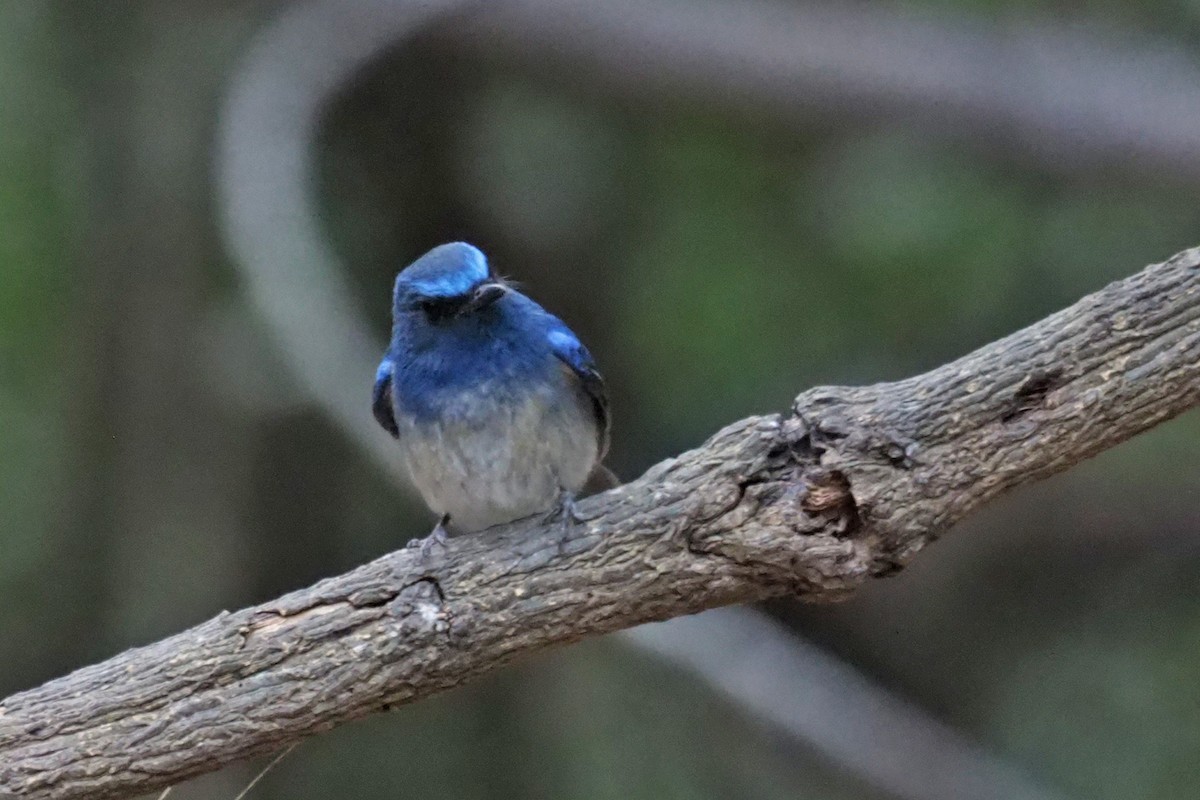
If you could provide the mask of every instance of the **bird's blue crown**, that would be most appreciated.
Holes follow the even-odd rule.
[[[435,247],[400,272],[396,280],[394,297],[398,304],[407,296],[435,299],[464,296],[490,276],[490,269],[485,255],[477,248],[465,242],[452,242]]]

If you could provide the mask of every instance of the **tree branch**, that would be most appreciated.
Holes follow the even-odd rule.
[[[416,551],[402,550],[264,605],[218,616],[190,630],[6,699],[0,706],[0,791],[28,798],[110,798],[145,793],[233,761],[273,750],[346,721],[451,688],[546,646],[720,606],[792,593],[813,602],[841,599],[872,577],[892,573],[952,524],[1003,490],[1056,472],[1200,403],[1200,248],[1107,287],[1057,314],[943,367],[904,381],[857,388],[817,388],[800,395],[789,413],[746,418],[720,431],[698,448],[661,463],[630,484],[584,501],[580,510],[590,519],[569,531],[531,519],[456,539],[422,563]]]

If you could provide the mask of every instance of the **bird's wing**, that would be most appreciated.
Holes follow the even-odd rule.
[[[555,319],[556,325],[552,326],[548,334],[548,339],[554,355],[565,365],[567,374],[577,381],[580,387],[591,402],[597,426],[598,460],[603,458],[607,451],[609,442],[610,418],[609,403],[605,384],[589,351],[565,325]]]
[[[395,438],[399,438],[399,431],[394,415],[392,383],[393,362],[389,359],[384,359],[378,367],[373,391],[373,402],[372,409],[375,417],[379,424]]]

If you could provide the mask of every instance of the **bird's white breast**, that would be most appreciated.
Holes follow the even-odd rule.
[[[413,483],[434,512],[450,515],[453,530],[473,531],[553,508],[561,490],[576,492],[582,488],[599,456],[594,416],[584,400],[547,387],[524,392],[519,400],[483,385],[446,400],[437,419],[416,421],[401,414],[399,439]]]

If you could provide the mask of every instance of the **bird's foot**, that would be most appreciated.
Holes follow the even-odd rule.
[[[423,538],[410,540],[406,547],[410,549],[419,548],[421,561],[430,558],[434,547],[446,548],[448,537],[447,523],[449,522],[449,515],[444,515],[439,521],[430,534]]]
[[[579,512],[575,493],[561,489],[555,506],[544,518],[544,522],[549,523],[557,521],[563,524],[565,531],[569,532],[575,525],[589,521],[591,518],[583,515]]]

